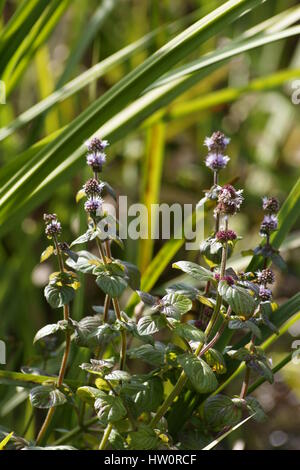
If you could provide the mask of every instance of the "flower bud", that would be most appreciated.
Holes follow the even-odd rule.
[[[92,178],[87,181],[83,187],[83,189],[86,195],[89,196],[100,195],[103,187],[103,184],[99,183],[96,178]]]
[[[223,152],[226,148],[230,141],[230,139],[225,136],[221,131],[218,131],[213,133],[211,137],[206,137],[204,143],[204,145],[208,148],[209,152],[214,152],[216,153]]]
[[[107,140],[102,140],[97,137],[93,137],[88,141],[86,143],[87,148],[89,153],[102,153],[109,144]]]
[[[228,184],[222,187],[219,192],[218,197],[218,202],[217,206],[215,210],[215,214],[219,213],[224,214],[234,215],[239,210],[241,205],[243,201],[243,197],[242,194],[243,190],[236,190],[233,186]]]
[[[216,238],[219,242],[223,243],[227,243],[228,241],[232,241],[236,239],[237,237],[236,233],[232,230],[221,230],[216,233]]]
[[[273,284],[275,280],[275,276],[273,271],[271,269],[267,268],[261,271],[257,271],[256,273],[258,282],[261,284]]]
[[[263,210],[268,213],[271,214],[275,214],[279,211],[279,207],[280,207],[278,199],[274,197],[263,197]]]
[[[259,296],[262,301],[267,301],[271,300],[272,296],[272,291],[270,289],[266,288],[262,285],[261,285],[259,289]]]
[[[278,220],[276,216],[272,214],[271,215],[267,214],[269,215],[265,215],[260,227],[260,235],[262,236],[266,236],[270,234],[273,231],[277,230],[278,226]]]

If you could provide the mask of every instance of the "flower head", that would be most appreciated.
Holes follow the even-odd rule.
[[[231,185],[227,184],[220,189],[218,196],[218,203],[214,213],[219,213],[233,215],[239,210],[244,198],[242,197],[243,190],[237,190]]]
[[[268,213],[271,214],[275,214],[279,211],[279,207],[280,207],[278,199],[274,197],[263,197],[263,210]]]
[[[272,299],[272,291],[270,289],[266,288],[265,287],[261,285],[259,289],[259,296],[262,301],[268,301]]]
[[[45,231],[46,234],[48,238],[52,238],[54,236],[59,236],[61,232],[62,228],[61,229],[61,224],[58,220],[56,214],[44,214],[44,220],[46,224]]]
[[[213,171],[217,171],[226,167],[230,159],[229,157],[218,153],[210,153],[207,157],[205,161],[206,166],[212,170]]]
[[[216,238],[219,242],[224,243],[235,240],[237,237],[236,233],[232,230],[221,230],[216,233]]]
[[[89,153],[102,153],[109,144],[107,140],[102,140],[96,137],[94,137],[89,140],[89,141],[86,142],[86,146],[88,150]]]
[[[277,230],[278,226],[278,221],[277,216],[276,216],[273,214],[267,214],[269,215],[265,215],[260,227],[260,235],[262,236],[266,236],[268,235],[273,231]]]
[[[103,164],[105,163],[106,159],[106,155],[103,153],[94,153],[92,154],[88,154],[87,157],[86,162],[87,160],[87,165],[91,167],[94,172],[101,172],[102,170]]]
[[[83,189],[86,195],[89,196],[100,195],[104,186],[103,183],[99,183],[96,178],[92,178],[88,180],[83,187]]]
[[[102,207],[102,204],[103,202],[101,198],[97,197],[98,198],[94,198],[88,199],[85,203],[84,208],[86,212],[92,215],[96,215]]]
[[[257,271],[256,273],[257,279],[260,284],[273,284],[275,280],[275,276],[273,271],[271,269],[267,268],[261,271]]]
[[[209,152],[214,152],[216,153],[223,152],[226,148],[230,141],[230,139],[225,136],[222,132],[218,131],[213,133],[211,137],[206,137],[204,143],[204,145],[208,148]]]

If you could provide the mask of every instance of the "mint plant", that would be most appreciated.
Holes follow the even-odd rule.
[[[271,364],[260,344],[265,331],[279,333],[274,321],[277,306],[272,300],[271,287],[276,277],[270,267],[272,262],[282,267],[283,261],[278,251],[272,247],[271,236],[278,226],[279,203],[275,197],[264,198],[262,208],[264,214],[260,229],[263,242],[251,252],[263,260],[261,270],[237,272],[227,265],[241,237],[231,229],[231,220],[242,207],[244,198],[243,191],[229,184],[221,185],[220,174],[230,160],[225,153],[229,140],[219,131],[204,141],[209,153],[204,164],[213,172],[212,185],[201,202],[213,204],[213,229],[208,238],[201,243],[200,250],[204,266],[188,261],[176,261],[172,267],[186,274],[186,283],[172,283],[161,298],[140,290],[140,275],[136,266],[113,257],[112,243],[123,244],[118,236],[106,228],[112,223],[117,226],[118,221],[106,211],[102,197],[107,192],[116,199],[115,193],[108,183],[99,179],[106,160],[105,150],[108,144],[94,136],[87,144],[87,164],[93,173],[77,195],[77,199],[85,197],[84,209],[87,215],[87,230],[69,245],[61,240],[62,228],[57,216],[49,213],[44,216],[46,237],[52,242],[41,255],[42,262],[55,254],[59,270],[51,274],[44,292],[46,299],[53,309],[62,309],[63,317],[57,323],[44,326],[36,335],[34,341],[45,343],[62,332],[65,340],[59,347],[63,352],[57,378],[50,376],[41,384],[30,389],[31,406],[48,410],[35,442],[28,442],[22,438],[14,438],[20,447],[38,448],[51,441],[51,448],[82,448],[81,432],[90,433],[93,449],[202,449],[217,435],[224,433],[248,416],[259,421],[265,419],[264,411],[257,400],[249,392],[250,381],[258,376],[272,383],[273,375]],[[103,305],[93,307],[94,312],[78,321],[72,320],[71,305],[79,287],[78,273],[91,277],[105,297]],[[87,351],[89,359],[80,366],[86,374],[86,382],[78,385],[67,381],[68,370],[74,366],[69,358],[71,342]],[[56,407],[72,406],[79,425],[55,440],[55,429],[51,426]],[[224,383],[232,380],[232,373],[242,363],[245,370],[241,389],[236,388],[234,397],[222,392]],[[127,288],[137,292],[141,302],[130,317],[119,298]],[[196,310],[196,317],[189,321],[186,314]],[[197,288],[189,284],[189,277],[197,281]],[[87,244],[88,250],[76,249],[83,244]],[[134,372],[142,367],[143,373]]]

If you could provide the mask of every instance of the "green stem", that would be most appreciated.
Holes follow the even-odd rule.
[[[104,432],[101,442],[99,446],[99,450],[105,450],[106,446],[108,442],[109,437],[113,427],[112,428],[112,424],[109,423],[107,427]]]

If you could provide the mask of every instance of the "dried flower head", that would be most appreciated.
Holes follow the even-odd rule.
[[[272,291],[270,289],[266,288],[262,285],[261,285],[259,289],[259,296],[262,301],[268,301],[272,299]]]
[[[276,214],[279,210],[280,207],[278,199],[274,197],[263,197],[263,210],[268,213],[271,214]]]
[[[224,243],[235,240],[237,237],[236,233],[232,230],[221,230],[216,233],[216,238],[219,242]]]
[[[260,284],[273,284],[275,281],[275,277],[274,273],[271,269],[267,268],[261,271],[257,271],[256,273],[257,279]]]
[[[273,231],[277,230],[278,226],[278,221],[277,216],[276,216],[273,214],[267,214],[269,215],[265,215],[260,227],[260,235],[262,236],[266,236],[270,234]]]
[[[209,152],[214,152],[216,153],[223,152],[226,148],[230,141],[230,139],[224,135],[221,131],[217,131],[213,133],[211,137],[206,137],[204,143],[204,145],[208,148]]]
[[[227,184],[220,189],[218,196],[218,203],[214,213],[221,213],[225,214],[234,215],[239,210],[244,198],[242,197],[243,190],[237,190],[231,185]]]
[[[103,201],[102,200],[101,198],[97,197],[98,198],[94,198],[88,199],[85,203],[84,208],[86,212],[92,215],[95,215],[101,210]]]
[[[88,141],[86,142],[86,146],[88,150],[89,153],[102,153],[109,144],[107,140],[102,140],[97,137],[93,137]]]
[[[228,162],[229,162],[230,158],[221,154],[216,153],[212,153],[207,156],[207,157],[205,161],[206,166],[212,170],[213,171],[217,171],[226,167]]]
[[[97,179],[93,178],[92,178],[88,180],[83,187],[83,189],[86,195],[89,196],[100,195],[102,191],[103,187],[103,184],[98,182]]]

